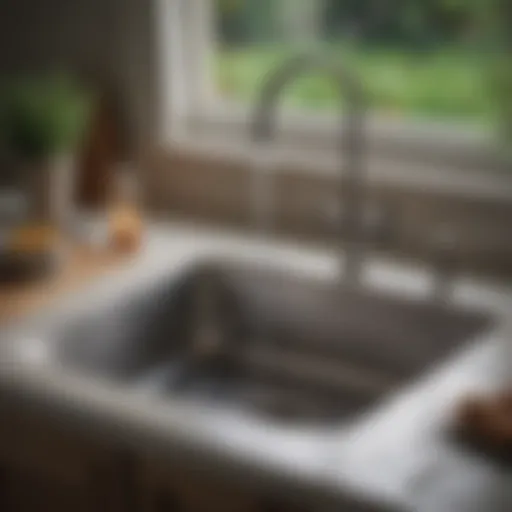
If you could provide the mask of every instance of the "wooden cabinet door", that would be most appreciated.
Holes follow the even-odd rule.
[[[37,419],[2,410],[0,414],[0,511],[6,512],[115,512],[122,509],[118,462],[110,452],[91,442]]]
[[[26,468],[22,469],[17,467],[10,466],[3,468],[1,477],[0,502],[0,510],[7,512],[63,512],[67,511],[82,512],[91,512],[95,510],[108,510],[104,507],[98,507],[99,503],[95,499],[93,492],[87,485],[74,485],[62,480],[55,479],[47,474]]]
[[[166,465],[147,461],[138,465],[139,471],[138,482],[141,512],[257,512],[250,495],[231,485],[218,479],[217,475],[204,471],[196,471],[189,469],[169,469]]]
[[[141,512],[312,512],[311,508],[295,506],[282,500],[271,497],[262,496],[220,479],[213,473],[204,471],[196,472],[189,470],[170,470],[152,463],[139,465],[141,472],[139,480],[139,508]]]

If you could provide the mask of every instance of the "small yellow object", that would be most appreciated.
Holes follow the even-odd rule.
[[[140,247],[142,238],[143,224],[140,214],[136,208],[130,205],[120,205],[112,211],[110,215],[110,241],[112,246],[119,252],[130,252],[135,251]]]
[[[47,250],[52,248],[58,237],[58,233],[55,227],[48,224],[28,224],[13,229],[9,236],[5,247],[7,250],[19,252],[38,252]]]

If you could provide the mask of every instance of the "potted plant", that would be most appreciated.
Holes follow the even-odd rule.
[[[68,76],[46,76],[17,78],[6,83],[0,91],[0,144],[15,168],[17,178],[25,193],[29,203],[32,215],[42,220],[48,220],[62,227],[69,219],[72,207],[74,176],[74,158],[84,136],[88,122],[91,104],[89,94]]]

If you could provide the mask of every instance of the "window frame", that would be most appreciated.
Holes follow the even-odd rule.
[[[190,146],[191,141],[199,139],[221,144],[249,147],[248,132],[250,117],[250,106],[227,102],[216,96],[213,81],[208,68],[215,42],[213,16],[213,2],[209,0],[156,0],[160,6],[157,10],[161,77],[160,83],[163,113],[160,129],[160,142],[167,147]],[[389,162],[396,161],[401,165],[410,162],[419,167],[437,165],[442,173],[451,172],[464,173],[470,170],[466,178],[484,171],[492,182],[498,176],[500,182],[512,183],[511,163],[501,155],[491,137],[479,128],[460,124],[413,119],[395,119],[377,114],[368,114],[366,125],[366,148],[371,158],[382,158]],[[283,110],[279,117],[280,121],[276,144],[302,151],[323,151],[334,155],[339,149],[339,116],[293,110]]]

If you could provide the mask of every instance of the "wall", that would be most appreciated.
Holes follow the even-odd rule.
[[[385,214],[384,229],[378,231],[371,243],[373,250],[432,264],[452,265],[454,271],[468,271],[501,278],[512,278],[512,239],[510,235],[510,220],[512,216],[512,202],[506,199],[446,192],[401,186],[394,184],[370,186],[367,191],[367,198]],[[195,218],[205,221],[225,224],[246,230],[254,229],[254,217],[251,207],[253,182],[249,165],[219,157],[211,157],[176,151],[168,155],[157,155],[147,171],[151,204],[162,213]],[[341,243],[343,236],[335,211],[329,215],[329,205],[338,204],[343,186],[336,177],[319,173],[312,169],[306,172],[288,166],[279,169],[273,187],[275,209],[271,227],[276,233],[317,243]],[[455,233],[454,248],[446,247],[443,239],[435,240],[447,226]]]
[[[139,151],[152,140],[158,110],[156,103],[156,73],[154,44],[155,40],[152,29],[154,2],[150,0],[1,0],[0,5],[0,77],[14,71],[31,71],[41,69],[69,69],[85,74],[93,83],[104,84],[114,91],[126,108],[127,132],[132,147]]]
[[[105,83],[116,91],[125,107],[129,137],[134,151],[143,151],[152,142],[158,122],[158,76],[156,65],[155,2],[151,0],[0,0],[0,74],[4,76],[11,71],[66,67],[85,73],[97,83]],[[509,232],[512,204],[508,201],[497,201],[409,190],[397,186],[374,188],[370,193],[391,213],[391,231],[381,243],[382,248],[398,254],[429,260],[433,256],[428,240],[438,227],[447,221],[458,228],[460,235],[456,255],[460,266],[469,269],[512,276],[512,242]],[[154,164],[144,168],[150,205],[168,212],[238,225],[247,228],[251,228],[250,197],[250,177],[247,166],[175,154],[170,156],[157,156]],[[339,186],[333,178],[305,174],[289,169],[281,173],[276,182],[276,201],[279,206],[275,220],[275,229],[282,233],[325,241],[339,241],[339,229],[321,210],[333,188]]]

